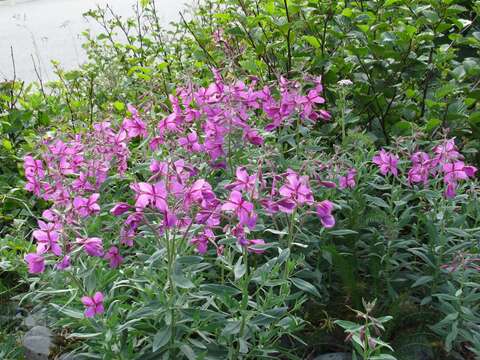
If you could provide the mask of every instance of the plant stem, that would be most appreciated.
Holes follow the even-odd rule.
[[[237,343],[237,346],[235,354],[235,359],[238,359],[240,351],[240,341],[244,336],[246,324],[246,316],[248,304],[248,290],[249,278],[248,259],[248,255],[246,247],[243,247],[243,261],[246,268],[245,274],[242,278],[242,292],[241,315],[241,322],[239,334],[239,339]]]
[[[288,53],[287,64],[287,74],[290,73],[292,66],[292,60],[291,41],[291,30],[290,26],[291,22],[287,1],[288,0],[284,0],[284,4],[286,13],[287,20],[289,24],[289,27],[286,38],[287,40],[287,49]]]

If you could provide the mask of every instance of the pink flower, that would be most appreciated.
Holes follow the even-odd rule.
[[[145,123],[140,119],[138,111],[132,106],[128,104],[128,110],[132,113],[132,118],[125,118],[122,125],[122,129],[126,131],[129,138],[133,138],[139,136],[146,138],[148,137],[148,134]]]
[[[254,191],[257,177],[257,174],[249,175],[247,171],[244,167],[237,167],[236,172],[236,180],[232,183],[225,186],[225,188],[231,190],[235,190],[249,192]]]
[[[254,210],[254,205],[247,201],[242,198],[242,194],[238,191],[234,190],[230,194],[228,201],[224,203],[221,207],[222,211],[233,211],[237,216],[239,220],[239,224],[247,226],[251,229],[253,229],[256,223],[256,215],[253,210]]]
[[[469,178],[474,176],[477,170],[474,166],[465,166],[462,161],[456,161],[452,162],[443,163],[442,169],[444,174],[444,181],[447,185],[444,194],[446,198],[454,198],[456,194],[456,189],[458,180],[465,180]]]
[[[336,186],[337,186],[335,182],[329,181],[324,181],[320,180],[319,183],[319,185],[329,188],[336,188]]]
[[[397,163],[398,165],[398,157],[388,152],[383,149],[377,155],[373,157],[372,161],[379,166],[381,175],[387,175],[388,173],[392,173],[392,175],[397,176],[398,174]]]
[[[322,120],[327,121],[331,120],[332,115],[327,111],[322,109],[318,111],[318,115]]]
[[[193,131],[186,136],[187,137],[182,137],[178,139],[178,144],[186,149],[191,152],[198,152],[202,151],[203,148],[201,144],[200,145],[198,141],[198,137],[197,132]]]
[[[163,226],[166,228],[172,228],[176,226],[177,224],[177,218],[176,214],[172,211],[170,211],[167,209],[164,213]]]
[[[29,179],[27,179],[28,181],[25,185],[25,190],[26,190],[33,193],[34,195],[39,196],[41,195],[41,191],[42,185],[37,179],[33,178]]]
[[[162,176],[167,176],[168,174],[168,163],[164,161],[162,162],[161,162],[157,160],[152,160],[152,161],[149,168],[153,175],[154,174],[159,174]]]
[[[461,161],[452,162],[444,163],[442,169],[444,173],[444,181],[447,183],[455,183],[459,180],[465,180],[469,178],[469,174],[473,177],[477,169],[472,166],[467,166]]]
[[[281,195],[286,199],[290,200],[298,206],[299,205],[306,204],[311,205],[314,201],[313,194],[309,186],[308,180],[308,176],[300,176],[292,170],[288,170],[287,181],[279,190],[280,195]],[[290,208],[290,206],[283,206],[291,202],[285,201],[278,204],[285,209],[283,210],[281,207],[280,211],[289,212],[284,210]]]
[[[109,260],[109,264],[111,268],[117,268],[123,261],[124,260],[122,256],[121,256],[118,248],[114,246],[112,246],[107,252],[104,257],[104,259]]]
[[[463,158],[461,154],[459,153],[455,143],[454,139],[450,139],[441,144],[434,148],[435,156],[433,160],[433,166],[442,165],[447,162],[457,160]]]
[[[408,171],[408,179],[409,183],[416,183],[423,182],[425,186],[432,170],[432,166],[431,161],[429,155],[423,152],[417,152],[412,155],[411,159],[413,164],[412,168]]]
[[[238,224],[233,228],[231,232],[233,236],[237,239],[237,242],[240,246],[245,247],[249,244],[249,243],[246,237],[244,226],[240,224]]]
[[[38,222],[40,229],[33,231],[33,237],[38,241],[37,247],[37,251],[40,255],[50,250],[54,254],[58,256],[62,255],[62,250],[58,243],[59,235],[57,230],[57,226],[53,223],[46,223],[40,220]]]
[[[244,128],[243,133],[243,139],[247,141],[254,145],[259,146],[263,145],[264,141],[263,137],[261,135],[260,136],[258,131],[248,126]]]
[[[29,180],[35,178],[35,177],[42,178],[46,175],[43,168],[43,164],[41,160],[36,160],[31,156],[25,156],[24,159],[24,163],[25,177]]]
[[[322,224],[325,228],[332,228],[335,224],[335,219],[332,214],[332,213],[334,207],[333,203],[328,200],[325,200],[317,204],[316,209],[317,216],[318,216]]]
[[[252,248],[252,246],[259,245],[264,245],[265,243],[266,242],[262,239],[251,239],[253,240],[248,240],[247,251],[250,252],[258,254],[261,254],[265,252],[265,250]]]
[[[342,189],[350,188],[354,188],[356,184],[355,179],[357,172],[356,170],[352,168],[353,169],[349,169],[346,176],[343,176],[339,178],[339,188]]]
[[[45,262],[44,257],[38,254],[34,253],[29,253],[24,258],[28,265],[28,269],[29,273],[35,274],[37,273],[41,273],[45,271]]]
[[[144,182],[140,183],[135,183],[130,186],[132,190],[136,193],[136,201],[135,205],[138,209],[142,209],[150,205],[155,206],[158,210],[163,211],[167,210],[168,207],[166,199],[167,199],[167,191],[164,183],[161,181],[153,185]]]
[[[100,292],[96,292],[93,297],[85,296],[81,297],[81,301],[86,308],[85,312],[84,313],[85,317],[90,318],[94,317],[96,313],[97,314],[102,314],[104,311],[104,304],[103,306],[104,297],[102,293]]]
[[[119,203],[118,203],[111,209],[110,213],[115,216],[119,216],[125,213],[126,212],[130,209],[130,205],[126,203],[122,202]]]
[[[134,243],[133,241],[135,237],[135,230],[131,228],[123,227],[122,227],[120,231],[120,243],[129,247],[132,247]]]
[[[98,193],[94,193],[87,198],[81,197],[75,197],[73,201],[73,206],[81,217],[86,217],[100,212],[100,207],[97,202],[100,196]]]
[[[208,248],[208,243],[215,237],[213,232],[210,228],[205,228],[203,232],[195,236],[190,242],[191,244],[195,246],[198,253],[203,255],[207,252]]]
[[[71,266],[70,257],[71,256],[67,255],[63,257],[63,258],[60,262],[55,265],[55,268],[59,270],[64,270],[70,267]]]
[[[185,195],[184,206],[188,208],[193,203],[199,203],[203,208],[207,208],[211,202],[213,202],[216,198],[215,194],[213,193],[211,185],[207,181],[203,179],[198,179],[200,180],[196,180],[186,192]]]
[[[311,89],[306,96],[299,96],[296,101],[299,105],[303,106],[302,113],[302,117],[303,115],[306,119],[310,116],[313,111],[314,106],[317,104],[321,104],[325,103],[325,99],[319,95],[319,92],[315,89]]]
[[[451,183],[447,183],[447,186],[444,192],[444,196],[449,199],[454,198],[456,194],[456,183],[455,183],[449,182]]]
[[[99,257],[103,256],[104,252],[103,249],[102,239],[95,237],[91,237],[93,238],[78,238],[76,239],[77,243],[81,244],[88,255],[93,256]]]
[[[42,211],[42,217],[47,220],[51,222],[58,222],[60,219],[60,217],[53,211],[49,209]]]
[[[72,189],[76,191],[92,191],[96,189],[93,186],[88,180],[87,176],[84,172],[80,172],[79,177],[75,180],[73,181],[72,185]]]

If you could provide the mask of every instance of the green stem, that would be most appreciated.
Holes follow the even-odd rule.
[[[243,261],[246,268],[245,274],[242,278],[242,292],[241,315],[241,322],[239,334],[239,340],[238,340],[234,359],[238,359],[240,351],[240,341],[244,336],[246,324],[248,301],[248,292],[249,276],[248,259],[248,255],[246,247],[243,247]]]
[[[175,254],[175,236],[172,237],[172,241],[170,242],[168,230],[166,230],[165,233],[166,244],[168,265],[167,268],[168,272],[169,296],[169,308],[171,312],[171,322],[170,326],[171,330],[170,344],[169,348],[170,354],[170,358],[174,360],[176,356],[175,345],[175,340],[176,332],[175,323],[176,319],[175,306],[175,286],[173,281],[172,276],[174,270]]]

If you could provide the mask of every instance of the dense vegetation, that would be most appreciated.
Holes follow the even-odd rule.
[[[480,162],[480,122],[479,1],[443,0],[313,1],[301,0],[206,0],[166,30],[160,27],[156,5],[144,0],[131,19],[122,19],[108,8],[92,10],[86,15],[104,28],[100,35],[84,34],[89,61],[78,70],[65,72],[58,64],[56,82],[27,85],[17,79],[0,84],[0,190],[0,292],[6,311],[0,332],[0,358],[21,359],[20,316],[27,311],[46,310],[49,325],[61,338],[57,352],[73,352],[86,358],[115,359],[312,359],[326,352],[347,351],[356,359],[474,359],[480,357],[479,269],[480,213],[478,173]]]

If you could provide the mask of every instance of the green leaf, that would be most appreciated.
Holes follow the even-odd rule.
[[[381,354],[383,355],[378,355],[371,357],[368,358],[371,360],[396,360],[398,359],[389,354]]]
[[[334,323],[339,326],[348,331],[354,330],[359,328],[361,327],[360,325],[353,322],[348,321],[344,320],[338,320],[334,321]]]
[[[336,236],[337,236],[355,235],[359,233],[358,232],[353,230],[345,229],[339,229],[341,230],[337,230],[329,231],[329,234]]]
[[[245,264],[242,263],[242,258],[240,257],[234,267],[234,272],[235,280],[237,280],[241,278],[245,275],[246,271],[246,267]]]
[[[125,104],[119,101],[115,101],[113,104],[114,108],[119,112],[123,112],[125,108]]]
[[[178,264],[185,265],[191,265],[200,263],[203,261],[203,257],[199,256],[184,256],[177,258],[176,261]]]
[[[240,331],[241,325],[241,321],[237,320],[233,321],[228,321],[226,325],[222,331],[222,336],[228,336],[238,334]]]
[[[307,35],[303,37],[309,44],[315,48],[320,48],[321,45],[317,38],[313,36]]]
[[[353,12],[352,9],[347,7],[347,8],[344,9],[341,14],[346,17],[351,18],[353,16]]]
[[[205,284],[200,286],[200,290],[212,293],[212,294],[222,296],[233,296],[237,295],[241,293],[241,291],[233,287],[225,285],[217,284]]]
[[[102,334],[101,332],[96,332],[98,333],[73,333],[68,335],[67,338],[85,339],[98,337],[98,336]]]
[[[391,6],[397,3],[403,1],[401,0],[387,0],[384,5],[386,7]]]
[[[379,207],[385,208],[389,208],[390,207],[383,199],[365,194],[365,198],[367,199],[369,203],[373,204]]]
[[[83,319],[84,317],[84,316],[83,312],[67,308],[52,303],[51,305],[56,309],[63,314],[73,318],[79,319]]]
[[[180,346],[180,348],[181,352],[190,360],[197,360],[198,358],[194,351],[193,350],[189,345],[185,344],[184,344]]]
[[[13,147],[11,142],[7,139],[3,139],[2,142],[4,148],[9,151],[12,150]]]
[[[170,328],[166,328],[157,332],[154,337],[153,342],[152,349],[154,352],[166,345],[169,341],[171,337],[171,330]]]
[[[181,267],[176,264],[174,271],[172,275],[172,280],[175,284],[176,285],[181,288],[186,289],[194,288],[195,286],[191,281],[184,276],[183,272]]]
[[[290,251],[287,247],[287,249],[282,249],[277,259],[277,264],[280,265],[284,263],[289,257],[290,255]]]
[[[416,280],[414,284],[411,286],[414,287],[421,286],[426,284],[432,281],[433,279],[433,277],[431,276],[425,275],[427,276],[422,276]]]
[[[299,278],[292,277],[290,280],[296,287],[302,290],[318,297],[320,297],[320,294],[315,286],[304,280]]]
[[[441,120],[436,118],[431,118],[425,125],[425,129],[427,132],[431,132],[436,128],[442,124],[442,122]]]

